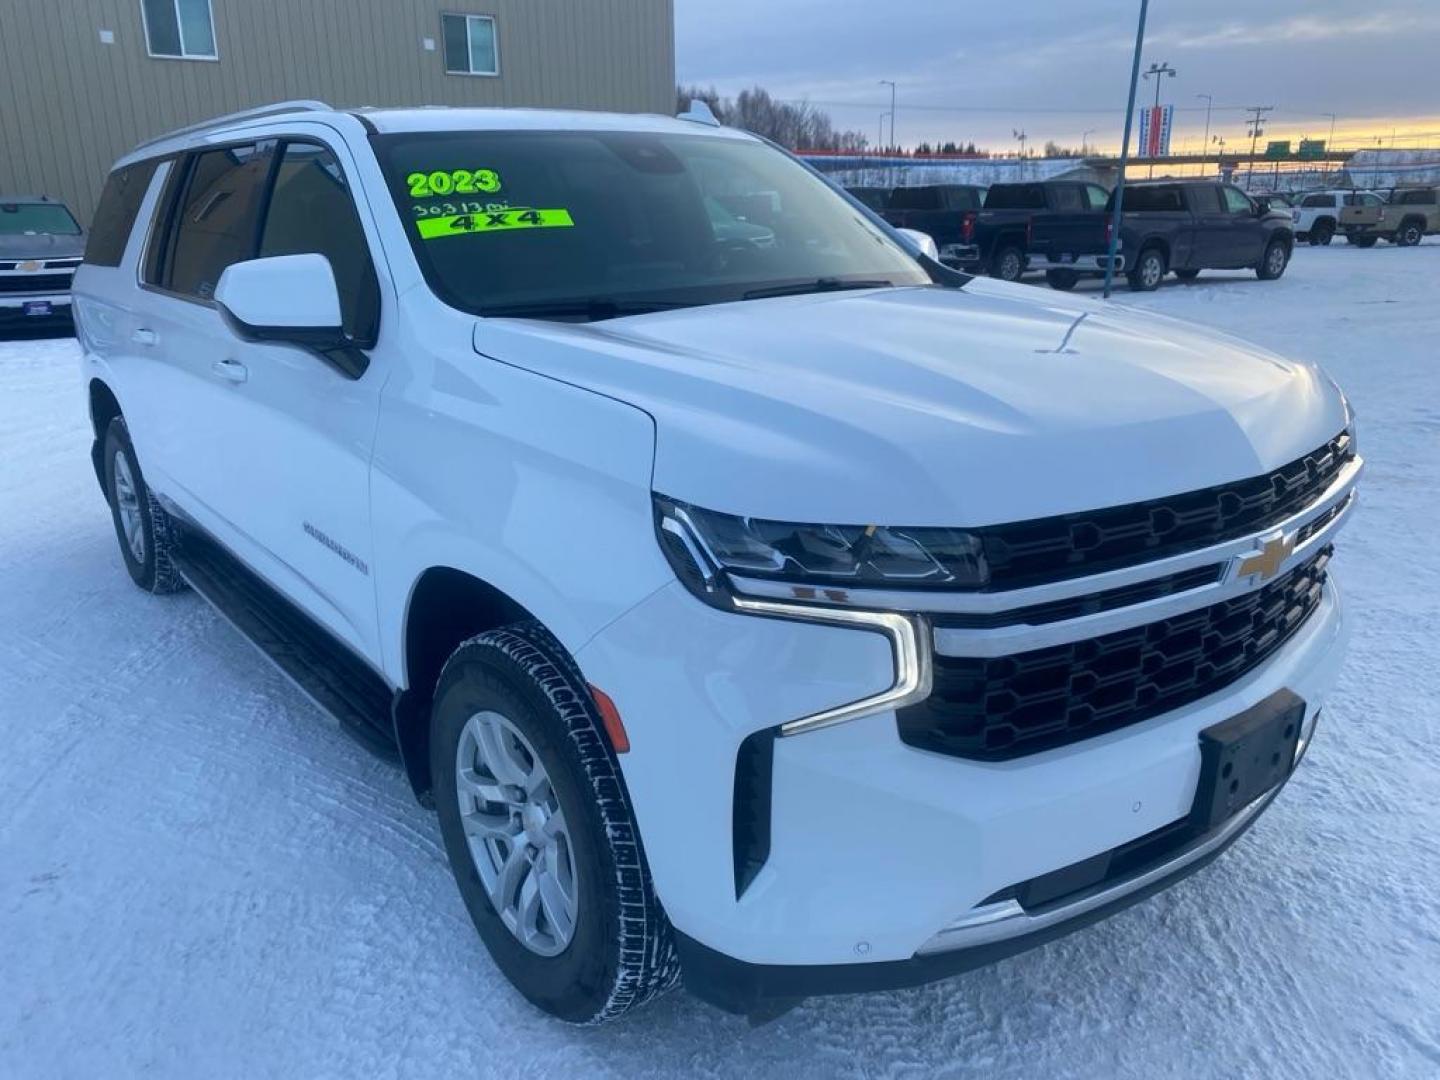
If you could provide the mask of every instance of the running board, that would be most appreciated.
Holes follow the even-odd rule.
[[[177,569],[187,583],[321,709],[339,722],[340,728],[378,756],[396,762],[400,761],[393,739],[392,706],[395,694],[378,674],[329,633],[207,535],[186,523],[177,528],[179,543],[173,557]]]

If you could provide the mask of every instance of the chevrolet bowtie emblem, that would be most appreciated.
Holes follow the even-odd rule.
[[[1264,582],[1276,575],[1281,567],[1295,550],[1295,536],[1279,536],[1266,542],[1258,553],[1245,558],[1240,563],[1237,576],[1244,577],[1258,574],[1259,581]]]

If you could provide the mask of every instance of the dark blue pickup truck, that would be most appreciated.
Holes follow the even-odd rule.
[[[987,191],[982,208],[962,214],[958,240],[943,243],[937,238],[942,261],[970,272],[984,272],[1008,281],[1017,280],[1028,267],[1027,257],[1031,234],[1036,222],[1053,215],[1090,217],[1098,222],[1109,195],[1109,191],[1095,182],[1058,180],[1054,181],[1011,182],[992,185]]]
[[[1278,279],[1285,271],[1295,242],[1289,213],[1257,203],[1235,186],[1212,180],[1169,180],[1126,184],[1115,270],[1124,273],[1132,290],[1155,290],[1169,271],[1185,281],[1195,278],[1202,269],[1253,269],[1261,280]],[[1052,215],[1036,220],[1029,240],[1030,267],[1045,271],[1048,283],[1059,289],[1072,289],[1081,276],[1104,274],[1108,255],[1111,215]]]

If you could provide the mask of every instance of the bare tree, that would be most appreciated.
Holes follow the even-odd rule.
[[[714,88],[679,86],[677,90],[677,111],[687,111],[693,99],[704,101],[721,123],[754,132],[793,150],[861,151],[869,143],[858,131],[836,130],[828,114],[805,102],[793,103],[778,101],[759,86],[742,91],[734,100],[721,97]]]

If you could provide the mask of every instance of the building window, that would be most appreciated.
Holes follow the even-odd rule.
[[[188,59],[219,59],[216,48],[211,0],[141,0],[142,12],[149,54],[153,57]]]
[[[442,14],[445,69],[447,73],[492,76],[498,75],[498,54],[495,19],[486,15]]]

